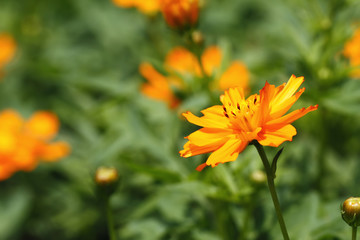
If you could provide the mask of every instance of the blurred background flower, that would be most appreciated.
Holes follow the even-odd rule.
[[[37,112],[32,115],[28,121],[26,121],[16,112],[12,110],[5,110],[0,113],[0,181],[9,178],[14,172],[22,170],[25,171],[32,171],[37,165],[39,160],[48,161],[54,161],[69,155],[70,148],[68,144],[64,142],[49,142],[54,138],[58,131],[59,127],[59,123],[57,118],[54,114],[47,112]]]
[[[16,44],[13,38],[9,35],[5,33],[1,33],[0,36],[0,78],[2,77],[3,73],[3,69],[6,64],[13,58],[16,50]]]

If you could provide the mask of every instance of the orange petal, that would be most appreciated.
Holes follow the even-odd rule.
[[[224,72],[219,81],[219,85],[220,89],[225,90],[229,88],[239,87],[244,89],[245,93],[246,92],[248,91],[249,79],[249,75],[248,71],[246,67],[243,63],[236,61],[237,62],[233,62],[231,66]]]
[[[135,0],[134,3],[135,1],[134,5],[138,8],[137,9],[143,13],[148,15],[152,15],[154,14],[160,10],[160,0],[145,0],[147,1],[141,0]]]
[[[43,145],[40,151],[39,156],[42,160],[51,162],[54,161],[58,160],[66,156],[70,153],[70,146],[65,142],[55,142],[57,143],[45,144]]]
[[[295,103],[305,90],[305,88],[301,88],[297,93],[282,104],[277,105],[275,106],[271,106],[271,110],[270,114],[272,119],[278,118],[285,114],[293,105]]]
[[[207,166],[209,166],[205,163],[201,164],[196,168],[196,171],[201,171]]]
[[[281,128],[286,125],[291,123],[300,118],[309,112],[313,111],[318,109],[318,105],[314,105],[316,106],[310,106],[307,108],[302,108],[294,111],[284,116],[270,121],[266,123],[266,129],[277,129]]]
[[[198,117],[191,113],[191,112],[187,112],[182,114],[189,122],[197,125],[202,127],[213,128],[226,128],[227,125],[229,121],[225,116],[221,117],[220,116],[216,117],[215,116],[209,117],[204,117],[206,116],[200,117]]]
[[[3,130],[1,131],[0,132],[0,155],[3,154],[10,154],[16,151],[17,147],[18,138],[17,134],[15,134],[10,131]]]
[[[184,145],[184,149],[179,152],[181,157],[186,157],[184,158],[195,156],[201,154],[212,152],[219,148],[219,145],[217,144],[202,146],[198,146],[193,144],[189,141]]]
[[[186,49],[182,47],[174,47],[168,54],[165,61],[165,65],[169,68],[170,71],[175,71],[184,74],[201,75],[201,72],[198,60],[197,60],[196,56]]]
[[[278,92],[274,98],[271,103],[275,109],[276,108],[280,106],[279,105],[283,104],[286,101],[291,97],[293,96],[300,86],[304,81],[304,77],[297,77],[294,75],[292,75],[288,81],[285,86],[282,90]]]
[[[15,53],[16,48],[16,44],[14,40],[10,35],[6,34],[0,34],[0,50],[1,48],[0,55],[0,68],[1,68],[12,59]]]
[[[168,82],[165,76],[161,75],[151,64],[147,63],[142,63],[139,67],[140,74],[153,85],[159,88],[167,88],[168,86]]]
[[[206,162],[207,165],[212,165],[210,166],[214,167],[220,163],[228,162],[231,161],[235,161],[238,156],[238,154],[244,150],[248,144],[248,142],[240,141],[242,140],[234,138],[229,140],[225,143],[225,144],[215,151],[210,155]]]
[[[25,129],[33,136],[40,139],[47,140],[48,140],[54,137],[57,133],[59,129],[59,125],[60,125],[59,121],[55,114],[49,112],[43,111],[39,111],[34,113],[31,117],[25,124]]]
[[[201,57],[201,59],[206,75],[211,76],[214,72],[214,71],[220,67],[222,58],[222,54],[220,49],[216,46],[209,46],[204,52]]]
[[[178,106],[180,102],[173,93],[169,83],[168,79],[156,71],[154,67],[151,65],[147,63],[142,63],[139,68],[140,72],[144,78],[146,78],[149,82],[149,84],[143,84],[141,87],[141,92],[145,95],[151,98],[159,100],[166,102],[169,106],[170,108],[174,108]]]
[[[202,128],[194,132],[187,137],[191,143],[196,145],[199,146],[203,146],[207,145],[218,144],[219,146],[223,145],[226,140],[230,137],[231,137],[231,130],[223,129]]]
[[[135,1],[133,0],[112,0],[112,2],[116,5],[120,7],[126,8],[130,7],[134,7],[135,5]]]
[[[18,150],[13,156],[12,160],[15,166],[19,169],[26,171],[31,171],[36,167],[38,162],[36,160],[34,152],[32,150],[34,149],[29,149],[25,147],[22,147],[18,149]]]
[[[12,132],[16,131],[20,131],[23,125],[24,121],[23,119],[17,112],[10,109],[6,109],[8,110],[3,110],[0,114],[0,129],[5,129],[8,131],[12,131]]]
[[[268,146],[277,147],[285,141],[292,141],[292,137],[297,133],[295,128],[291,125],[290,124],[274,131],[268,131],[262,132],[258,134],[259,138],[258,141],[261,145]]]
[[[7,164],[0,164],[0,181],[5,180],[11,177],[14,172],[15,172],[15,168],[11,165]]]

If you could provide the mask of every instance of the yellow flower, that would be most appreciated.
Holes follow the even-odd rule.
[[[350,62],[351,67],[355,67],[359,68],[351,72],[351,76],[356,77],[360,77],[360,33],[360,29],[358,29],[355,33],[353,37],[345,44],[343,53],[345,57],[349,58]]]
[[[1,71],[6,64],[12,59],[15,53],[16,48],[16,44],[14,40],[10,35],[6,34],[0,34],[0,77],[2,76]]]
[[[198,0],[163,0],[161,10],[163,14],[165,20],[169,26],[175,29],[185,29],[193,26],[197,23],[198,19],[199,9],[199,4]]]
[[[50,161],[55,161],[69,154],[70,148],[68,144],[64,142],[50,142],[56,135],[59,128],[59,122],[56,116],[50,112],[40,111],[36,112],[26,121],[16,112],[12,110],[5,110],[0,113],[0,181],[9,178],[14,172],[22,170],[26,171],[30,171],[34,169],[38,163],[39,160]]]
[[[162,0],[112,0],[114,4],[120,7],[125,8],[135,7],[136,8],[143,13],[147,15],[152,15],[160,11],[160,1]]]
[[[210,165],[214,167],[220,163],[235,161],[238,156],[246,147],[251,141],[257,140],[261,145],[277,147],[285,141],[292,141],[292,137],[296,134],[296,130],[291,123],[309,112],[318,109],[317,105],[296,110],[288,114],[286,114],[291,107],[299,98],[306,88],[303,88],[296,92],[305,79],[302,77],[296,77],[292,75],[288,82],[276,87],[266,82],[264,87],[259,94],[254,94],[245,99],[242,88],[231,88],[224,93],[220,98],[223,105],[219,105],[213,106],[202,111],[204,116],[198,117],[189,112],[182,114],[188,121],[203,127],[186,137],[188,141],[180,152],[181,157],[190,157],[196,155],[212,152],[206,162],[198,166],[197,170],[200,171],[205,167]]]
[[[148,63],[143,63],[140,67],[140,72],[142,76],[148,80],[148,83],[143,84],[141,92],[151,98],[166,102],[172,108],[179,106],[180,100],[174,95],[174,89],[180,92],[189,87],[179,77],[179,76],[184,79],[197,77],[199,78],[204,77],[204,74],[209,77],[213,77],[214,81],[210,83],[209,87],[211,88],[225,90],[231,87],[242,87],[247,93],[249,89],[249,74],[245,65],[239,61],[234,61],[226,71],[221,74],[220,69],[222,61],[222,54],[220,49],[215,46],[209,46],[204,52],[201,57],[201,63],[203,67],[203,72],[197,58],[193,53],[182,47],[176,47],[170,51],[166,57],[164,66],[170,76],[164,76],[158,72]]]

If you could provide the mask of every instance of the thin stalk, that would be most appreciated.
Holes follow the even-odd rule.
[[[356,240],[357,231],[357,227],[355,226],[353,226],[352,229],[352,240]]]
[[[259,154],[264,166],[266,172],[268,185],[269,189],[273,202],[277,216],[278,220],[284,240],[288,240],[290,239],[287,231],[285,223],[283,218],[282,213],[276,191],[274,181],[274,173],[273,173],[267,157],[262,145],[261,145],[256,141],[255,140],[254,144]]]
[[[105,204],[107,219],[108,227],[108,231],[110,240],[116,240],[116,236],[114,226],[113,217],[111,208],[110,204],[110,200],[109,196],[106,200]]]

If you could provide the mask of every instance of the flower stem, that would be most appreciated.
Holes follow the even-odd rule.
[[[279,201],[277,195],[274,182],[274,173],[273,173],[269,162],[265,152],[262,145],[261,145],[256,141],[255,140],[254,144],[259,154],[264,166],[266,172],[268,185],[269,189],[273,202],[277,216],[281,230],[284,240],[288,240],[291,238],[289,238],[285,223],[282,214]]]
[[[352,228],[352,240],[356,240],[357,228],[358,227],[354,226]]]
[[[106,200],[105,204],[107,219],[108,227],[109,239],[112,240],[116,240],[116,236],[115,234],[113,218],[112,211],[110,205],[110,200],[109,196]]]

